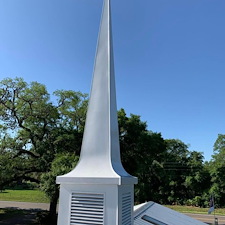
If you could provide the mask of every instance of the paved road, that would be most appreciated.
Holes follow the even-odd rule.
[[[199,220],[206,223],[210,223],[214,224],[214,215],[202,214],[191,214],[190,213],[186,214],[186,215],[198,220]],[[220,216],[216,215],[216,218],[218,218],[218,224],[221,225],[225,225],[225,216]]]
[[[29,210],[30,209],[37,209],[48,210],[49,208],[49,204],[43,203],[37,203],[21,202],[5,201],[0,201],[0,208],[17,208]]]

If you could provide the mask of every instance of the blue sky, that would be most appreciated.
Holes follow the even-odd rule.
[[[157,132],[161,132],[163,137],[179,139],[190,145],[189,149],[204,152],[205,159],[209,160],[213,151],[213,145],[219,133],[225,133],[225,106],[224,102],[225,94],[224,84],[225,80],[225,0],[111,0],[112,10],[114,49],[118,108],[124,108],[128,115],[131,113],[140,115],[142,120],[148,122],[148,129]],[[95,52],[102,7],[102,0],[0,0],[0,79],[7,77],[23,77],[27,82],[37,81],[46,85],[50,93],[58,89],[74,90],[89,93],[92,76]]]

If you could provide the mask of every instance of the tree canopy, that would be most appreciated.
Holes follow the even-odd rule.
[[[15,182],[35,182],[49,197],[51,201],[51,212],[55,214],[59,191],[55,181],[56,176],[66,173],[74,168],[79,158],[85,122],[88,101],[87,94],[70,90],[56,90],[51,97],[44,85],[37,82],[26,83],[22,78],[12,79],[8,78],[0,81],[0,189]],[[210,192],[214,192],[220,206],[225,206],[225,174],[225,135],[220,134],[214,145],[214,153],[212,161],[205,163],[203,154],[197,151],[190,151],[188,145],[177,139],[164,139],[162,134],[148,130],[146,122],[142,121],[140,116],[132,114],[127,116],[124,109],[120,109],[118,113],[119,133],[122,163],[127,172],[138,177],[139,181],[135,188],[135,202],[142,202],[151,200],[166,204],[185,204],[203,206],[207,206]]]
[[[0,82],[0,122],[1,126],[0,153],[1,151],[0,162],[1,173],[0,188],[15,181],[23,180],[35,182],[39,184],[44,173],[48,173],[53,169],[52,164],[58,154],[63,153],[72,153],[77,156],[79,155],[87,106],[87,95],[79,92],[58,90],[54,93],[56,98],[55,102],[50,101],[50,96],[45,86],[37,82],[32,82],[28,84],[21,78],[11,79],[7,78]]]

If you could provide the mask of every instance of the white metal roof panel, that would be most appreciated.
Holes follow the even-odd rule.
[[[163,206],[154,202],[149,202],[145,204],[142,204],[139,208],[137,205],[134,209],[134,225],[185,225],[206,225],[206,223],[201,222],[183,214]],[[155,221],[155,223],[153,222],[149,222],[151,221]],[[149,216],[149,221],[148,219]]]

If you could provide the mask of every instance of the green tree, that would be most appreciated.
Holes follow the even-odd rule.
[[[61,153],[71,153],[78,155],[80,150],[84,123],[87,105],[87,95],[79,92],[69,91],[55,91],[56,101],[55,105],[50,100],[50,96],[45,86],[37,82],[26,83],[22,78],[12,79],[8,78],[0,81],[0,129],[4,131],[1,135],[0,147],[3,154],[0,159],[0,161],[4,161],[3,157],[7,157],[10,167],[8,171],[11,175],[6,177],[2,186],[7,183],[19,180],[31,180],[40,183],[42,173],[49,173],[52,169],[52,163],[57,155]],[[50,209],[55,207],[55,202],[51,200]],[[5,168],[2,162],[0,168]],[[50,199],[54,199],[53,195]]]
[[[175,139],[167,139],[166,141],[165,139],[166,147],[166,159],[164,162],[164,168],[166,172],[167,175],[165,181],[164,192],[167,197],[168,203],[172,204],[176,203],[180,203],[181,200],[185,197],[186,193],[186,189],[184,184],[186,178],[188,174],[188,168],[187,164],[188,160],[188,147],[186,144],[179,140]]]
[[[221,207],[225,206],[225,135],[223,134],[219,134],[216,141],[214,145],[214,153],[210,162],[210,171],[212,179],[212,182],[211,193],[214,193],[216,200],[216,204]]]
[[[26,83],[22,78],[4,79],[0,83],[0,189],[14,181],[23,180],[37,182],[50,198],[50,209],[51,215],[55,215],[56,205],[58,197],[58,187],[55,183],[55,176],[66,173],[74,167],[77,162],[80,152],[88,100],[87,95],[79,92],[58,90],[54,93],[56,100],[52,102],[45,86],[37,82]],[[163,203],[182,203],[189,199],[194,199],[198,202],[199,196],[209,188],[210,182],[209,169],[213,178],[214,184],[212,188],[222,200],[223,189],[225,191],[224,180],[225,137],[221,134],[215,144],[213,161],[208,165],[204,165],[202,153],[188,150],[188,145],[179,140],[171,139],[165,141],[160,133],[152,132],[147,129],[147,123],[142,121],[140,116],[132,114],[128,117],[124,109],[118,110],[118,116],[121,152],[121,158],[125,169],[131,174],[139,178],[139,183],[135,187],[135,202],[142,202],[151,200]],[[218,193],[221,188],[221,194]]]
[[[118,113],[119,128],[120,134],[121,156],[124,167],[128,172],[134,176],[137,176],[139,180],[137,185],[135,187],[135,202],[142,202],[150,200],[156,200],[160,199],[163,195],[161,188],[163,184],[163,176],[164,172],[162,164],[164,157],[163,157],[166,150],[164,141],[160,133],[155,133],[147,130],[147,126],[146,122],[142,122],[139,116],[131,114],[130,117],[127,117],[124,109],[121,109]]]
[[[167,154],[166,159],[164,163],[164,169],[167,171],[165,179],[165,190],[164,192],[167,197],[168,203],[172,204],[176,203],[180,204],[184,204],[188,200],[193,201],[191,200],[195,198],[201,199],[205,192],[209,190],[210,184],[210,175],[207,169],[204,165],[204,158],[201,152],[194,151],[188,151],[188,145],[179,140],[173,139],[167,139],[165,141],[167,145]],[[200,204],[200,201],[197,202]]]
[[[56,208],[59,195],[59,185],[56,185],[56,177],[60,175],[63,175],[71,171],[76,165],[79,159],[79,157],[74,154],[68,153],[64,154],[60,153],[62,154],[57,154],[52,162],[50,171],[42,174],[41,179],[40,187],[46,194],[50,200],[54,204],[51,204],[50,211],[50,217],[55,219],[56,215]]]
[[[205,165],[204,162],[204,158],[201,152],[193,151],[189,153],[187,165],[189,169],[188,174],[188,175],[185,180],[185,186],[188,188],[187,197],[192,198],[196,196],[201,196],[209,190],[211,184],[210,181],[210,175],[209,171]]]

